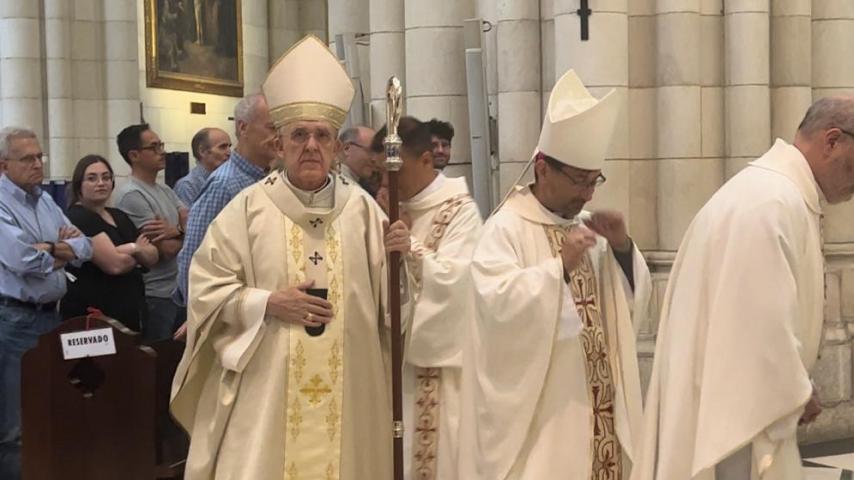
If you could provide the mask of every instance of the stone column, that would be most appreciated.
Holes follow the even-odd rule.
[[[813,97],[816,99],[827,96],[843,94],[854,95],[854,56],[847,53],[845,49],[854,44],[854,3],[843,0],[812,0],[812,75]],[[851,219],[854,214],[854,203],[848,202],[844,204],[829,207],[825,213],[825,240],[830,243],[854,243],[854,224]]]
[[[812,101],[811,76],[812,72],[811,63],[812,56],[811,43],[812,38],[811,25],[811,0],[786,0],[772,2],[771,17],[771,129],[772,138],[781,138],[789,142],[793,141],[795,132],[800,121]]]
[[[555,0],[539,0],[539,15],[540,21],[539,26],[540,30],[539,35],[540,47],[539,51],[540,55],[540,85],[542,112],[544,113],[547,105],[550,93],[557,78],[555,70],[556,58],[555,51],[556,47],[555,30]]]
[[[268,63],[271,65],[281,56],[297,41],[301,38],[299,27],[299,0],[268,0],[268,36],[269,40],[268,45]]]
[[[727,147],[726,176],[730,177],[739,171],[746,163],[755,159],[768,149],[771,143],[770,84],[770,13],[768,0],[727,0],[725,4],[726,80],[725,104],[726,108],[726,141]]]
[[[106,131],[106,105],[105,96],[107,89],[104,60],[106,52],[107,41],[104,30],[103,2],[96,1],[82,2],[72,2],[69,12],[71,29],[71,91],[75,145],[74,157],[63,159],[66,164],[66,171],[69,175],[77,160],[86,154],[95,153],[103,154],[115,148],[115,143],[108,142]]]
[[[301,35],[312,34],[324,41],[328,41],[328,35],[327,0],[299,0],[299,6],[298,10],[299,18],[299,23]]]
[[[101,153],[108,158],[117,174],[129,174],[129,167],[119,154],[115,144],[116,135],[125,127],[139,122],[140,94],[140,81],[137,24],[137,11],[134,0],[102,0],[104,16],[105,60],[106,107],[105,150]]]
[[[657,204],[656,119],[656,100],[657,90],[656,9],[655,0],[638,0],[629,2],[628,19],[628,65],[629,85],[627,111],[628,121],[630,170],[629,199],[629,215],[632,220],[631,234],[636,244],[642,249],[654,251],[658,246]]]
[[[852,335],[854,331],[854,270],[851,266],[854,258],[854,225],[851,221],[854,205],[851,201],[825,208],[825,251],[827,263],[824,342],[820,359],[815,366],[813,375],[821,391],[822,402],[826,405],[825,412],[803,437],[813,441],[823,441],[850,436],[854,406],[852,400]],[[854,95],[854,58],[847,52],[854,43],[854,3],[844,0],[812,0],[812,91],[814,99],[834,95]]]
[[[540,20],[537,3],[525,0],[516,0],[498,3],[495,26],[496,34],[497,76],[499,178],[499,200],[506,194],[529,161],[538,140],[542,119],[542,93],[540,89],[541,72],[540,57]],[[529,171],[525,180],[533,178],[533,173]]]
[[[364,34],[369,32],[369,7],[368,0],[328,0],[328,19],[329,43],[334,52],[335,48],[336,35],[348,33],[359,34]]]
[[[658,249],[668,252],[675,252],[688,225],[696,213],[722,183],[722,91],[720,87],[722,78],[720,43],[721,33],[720,17],[715,17],[710,10],[714,2],[698,0],[685,1],[658,0],[656,8],[657,40],[657,117],[656,154],[658,161]]]
[[[268,71],[270,63],[268,22],[268,14],[267,3],[259,0],[241,2],[242,10],[244,91],[249,92],[259,91]]]
[[[420,0],[405,0],[405,46],[406,83],[404,92],[407,98],[407,113],[423,120],[436,118],[451,122],[455,130],[450,166],[444,171],[451,176],[469,175],[470,171],[468,112],[465,65],[465,49],[463,35],[463,20],[472,17],[474,10],[472,0],[438,0],[427,2]]]
[[[385,94],[387,81],[392,76],[397,76],[406,90],[408,90],[405,65],[404,5],[402,0],[370,0],[369,11],[370,35],[370,48],[369,59],[370,69],[370,86],[369,90],[371,123],[374,128],[380,128],[386,121],[386,105]]]
[[[0,105],[2,105],[2,126],[20,126],[32,128],[44,143],[43,87],[40,14],[38,2],[30,0],[4,0],[0,5],[0,90]]]
[[[590,3],[593,12],[589,19],[589,40],[581,41],[581,20],[576,12],[580,7],[580,0],[554,0],[555,75],[556,79],[573,68],[594,96],[601,97],[613,88],[621,107],[603,173],[608,179],[607,183],[597,190],[591,208],[604,207],[618,209],[626,215],[631,229],[631,218],[629,218],[629,177],[628,146],[629,142],[628,99],[628,0],[610,0]]]
[[[70,177],[77,154],[73,109],[72,88],[72,63],[71,59],[72,37],[70,14],[71,6],[68,2],[54,0],[45,2],[45,56],[47,107],[49,113],[47,117],[47,129],[42,140],[42,147],[49,157],[50,172],[52,177]]]

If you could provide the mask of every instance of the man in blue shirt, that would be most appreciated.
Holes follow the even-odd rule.
[[[66,279],[64,266],[69,263],[78,265],[92,257],[92,243],[72,225],[51,197],[39,188],[44,178],[43,154],[35,133],[27,129],[10,127],[0,130],[0,159],[4,165],[4,174],[0,179],[0,252],[0,383],[0,479],[16,479],[20,477],[20,445],[21,358],[24,352],[36,345],[39,336],[50,331],[60,323],[56,305],[66,292]]]
[[[191,142],[191,148],[197,164],[188,174],[177,181],[174,188],[175,194],[188,206],[192,206],[210,174],[225,162],[230,157],[231,139],[226,132],[217,128],[203,128],[195,134]]]
[[[201,243],[209,225],[220,212],[240,191],[264,178],[273,161],[277,158],[276,147],[277,133],[269,112],[266,100],[262,94],[253,94],[242,99],[235,108],[234,114],[237,142],[228,161],[210,175],[201,192],[190,210],[183,246],[178,256],[178,280],[174,300],[181,305],[187,305],[188,273],[193,255]],[[185,325],[176,333],[176,338],[184,335]]]

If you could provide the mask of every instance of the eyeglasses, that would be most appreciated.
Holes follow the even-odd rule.
[[[149,150],[155,153],[161,153],[165,152],[165,144],[162,142],[156,142],[149,145],[138,148],[137,150]]]
[[[45,163],[42,152],[41,153],[35,154],[25,156],[17,159],[9,158],[6,160],[11,160],[19,162],[26,165],[32,165],[37,161],[41,163]]]
[[[297,128],[290,133],[290,139],[295,143],[302,145],[307,144],[311,137],[314,137],[315,141],[322,146],[326,146],[332,143],[334,137],[330,131],[325,129],[318,129],[311,132],[307,129],[303,128]]]
[[[600,186],[605,183],[606,177],[601,173],[595,178],[591,181],[582,180],[578,180],[570,174],[564,171],[562,168],[552,167],[565,177],[575,186],[581,188],[596,188]]]
[[[90,183],[98,183],[99,180],[105,183],[112,182],[113,180],[113,175],[109,173],[106,173],[101,175],[93,174],[85,176],[83,180]]]
[[[839,127],[835,127],[843,133],[853,138],[854,138],[854,133],[852,133],[846,130]]]
[[[347,142],[347,145],[351,145],[359,148],[367,152],[371,152],[371,151],[370,147],[367,147],[354,142]]]

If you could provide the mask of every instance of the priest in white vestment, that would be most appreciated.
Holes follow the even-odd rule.
[[[526,187],[515,187],[499,210],[486,223],[471,264],[476,313],[464,350],[460,452],[460,478],[468,480],[625,479],[637,452],[642,416],[641,393],[633,323],[648,312],[650,277],[644,259],[628,237],[622,215],[612,211],[585,212],[581,209],[604,179],[601,170],[620,106],[613,91],[601,99],[593,98],[571,70],[558,81],[552,92],[534,160],[536,182]]]
[[[791,146],[779,138],[770,150],[727,182],[697,214],[686,233],[676,257],[662,307],[652,376],[647,397],[642,460],[633,474],[633,480],[800,480],[804,477],[796,439],[797,424],[813,420],[820,410],[809,375],[818,355],[822,331],[824,295],[822,213],[824,204],[846,201],[854,194],[854,97],[820,99],[808,111]]]
[[[478,209],[469,192],[465,178],[448,178],[433,166],[431,132],[428,124],[411,117],[402,117],[397,131],[402,139],[401,156],[403,164],[399,174],[399,188],[402,216],[410,222],[412,248],[405,258],[413,289],[412,314],[406,348],[406,362],[403,369],[404,443],[404,478],[416,480],[453,480],[457,478],[458,437],[462,336],[473,315],[469,269],[472,251],[481,234],[482,220]],[[375,137],[373,145],[379,146],[387,133],[384,127]]]
[[[278,131],[283,168],[236,196],[214,220],[193,259],[190,270],[187,348],[174,379],[171,407],[174,416],[192,435],[185,479],[297,479],[390,479],[392,474],[392,425],[385,298],[387,251],[409,252],[410,234],[403,221],[394,223],[384,235],[384,213],[360,187],[328,172],[339,148],[337,133],[353,97],[352,83],[334,56],[322,42],[309,35],[286,53],[272,68],[262,87]]]

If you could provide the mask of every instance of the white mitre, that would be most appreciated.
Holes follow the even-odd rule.
[[[573,70],[569,70],[556,83],[551,93],[538,144],[536,150],[567,165],[584,170],[601,170],[613,135],[620,104],[613,89],[599,100],[591,95]]]
[[[296,120],[321,120],[330,122],[337,130],[346,119],[354,94],[354,90],[351,80],[337,58],[320,39],[312,35],[308,35],[291,47],[272,67],[261,87],[269,106],[272,119],[277,128]]]

